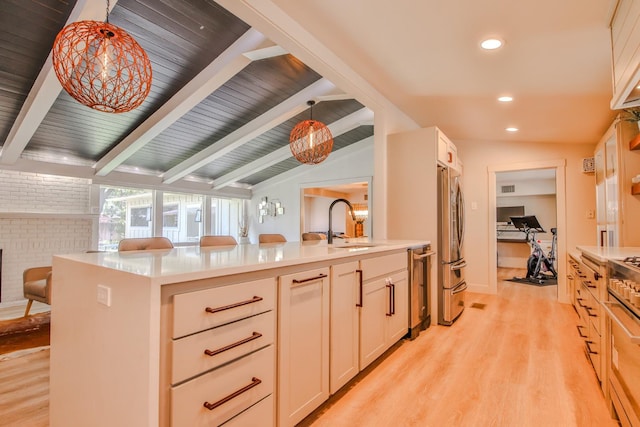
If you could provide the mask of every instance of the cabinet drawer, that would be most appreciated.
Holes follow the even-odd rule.
[[[268,311],[273,309],[275,304],[275,278],[265,279],[204,290],[175,295],[173,302],[173,338],[178,338],[193,333],[208,329]]]
[[[408,265],[408,254],[404,252],[392,254],[374,258],[370,258],[361,260],[361,267],[363,271],[363,280],[366,280],[383,275],[388,275],[399,270],[406,270]]]
[[[274,400],[273,395],[270,395],[248,409],[224,424],[224,427],[242,427],[253,426],[270,427],[275,425],[275,419]]]
[[[267,345],[273,344],[275,332],[274,310],[265,313],[179,339],[172,342],[172,385],[233,360]],[[210,353],[206,354],[207,349]]]
[[[218,425],[230,419],[272,393],[274,385],[274,346],[270,346],[248,355],[234,362],[171,389],[171,418],[173,427],[188,427]],[[208,409],[204,404],[214,405],[214,409]]]

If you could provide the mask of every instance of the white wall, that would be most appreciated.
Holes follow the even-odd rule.
[[[94,234],[97,230],[97,216],[90,215],[92,199],[90,180],[84,179],[0,170],[0,246],[3,250],[2,263],[2,303],[18,301],[23,300],[22,281],[22,272],[29,267],[52,265],[52,254],[79,252],[91,249]]]
[[[345,182],[352,179],[354,183],[369,179],[374,173],[374,150],[373,137],[338,151],[341,155],[331,155],[322,163],[318,165],[303,165],[288,172],[277,176],[254,187],[249,214],[249,236],[252,243],[257,243],[259,233],[279,233],[284,235],[288,241],[300,241],[301,237],[300,221],[301,217],[301,189],[312,184],[320,186],[324,183],[331,185],[341,181]],[[257,212],[257,205],[263,197],[280,200],[285,209],[285,215],[272,217],[267,216],[262,224],[258,223]]]
[[[468,282],[474,286],[474,290],[489,290],[489,268],[496,268],[489,265],[489,242],[490,238],[489,217],[489,168],[503,166],[514,169],[520,164],[534,162],[555,161],[562,160],[566,161],[566,230],[557,230],[566,236],[567,250],[575,250],[575,245],[592,245],[596,244],[595,219],[587,219],[587,210],[595,210],[595,176],[582,173],[582,158],[593,156],[595,144],[555,144],[464,141],[454,141],[464,165],[465,202],[466,206],[466,244],[465,248],[468,266],[466,272]],[[565,266],[560,266],[562,272]]]

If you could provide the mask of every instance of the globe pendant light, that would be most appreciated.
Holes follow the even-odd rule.
[[[63,28],[54,41],[52,56],[55,73],[63,88],[77,101],[89,107],[103,112],[120,113],[135,109],[144,101],[150,90],[152,78],[151,64],[145,52],[137,42],[124,30],[109,23],[109,0],[107,0],[106,21],[81,21],[72,23]]]
[[[316,103],[313,101],[306,102],[310,107],[310,119],[300,122],[292,129],[289,139],[291,152],[296,159],[304,164],[318,164],[325,160],[331,152],[333,145],[333,137],[328,127],[323,123],[312,119],[312,106]]]

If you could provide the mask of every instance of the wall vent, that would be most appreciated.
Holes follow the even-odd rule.
[[[515,185],[505,185],[501,186],[501,193],[514,193],[515,191]]]
[[[595,171],[595,161],[594,157],[589,157],[591,158],[584,158],[582,162],[582,172],[585,173],[594,173]]]

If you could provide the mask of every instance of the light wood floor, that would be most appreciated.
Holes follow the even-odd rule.
[[[556,286],[539,287],[500,281],[497,295],[468,294],[466,311],[452,327],[432,326],[413,341],[404,341],[371,370],[302,422],[302,426],[428,427],[433,426],[513,426],[524,427],[617,426],[616,422],[610,418],[594,373],[582,350],[583,346],[575,327],[577,315],[571,306],[556,303]],[[0,425],[31,426],[48,426],[48,350],[29,355],[29,363],[17,363],[21,358],[0,362]],[[501,269],[498,277],[509,278],[523,272]]]
[[[556,286],[541,287],[500,281],[497,295],[469,294],[465,311],[452,327],[432,326],[414,341],[404,342],[372,371],[336,399],[303,421],[302,426],[403,426],[519,426],[563,426],[617,426],[610,417],[593,371],[583,352],[583,344],[576,331],[576,314],[572,307],[556,302]],[[501,269],[498,277],[509,278],[525,272]]]

